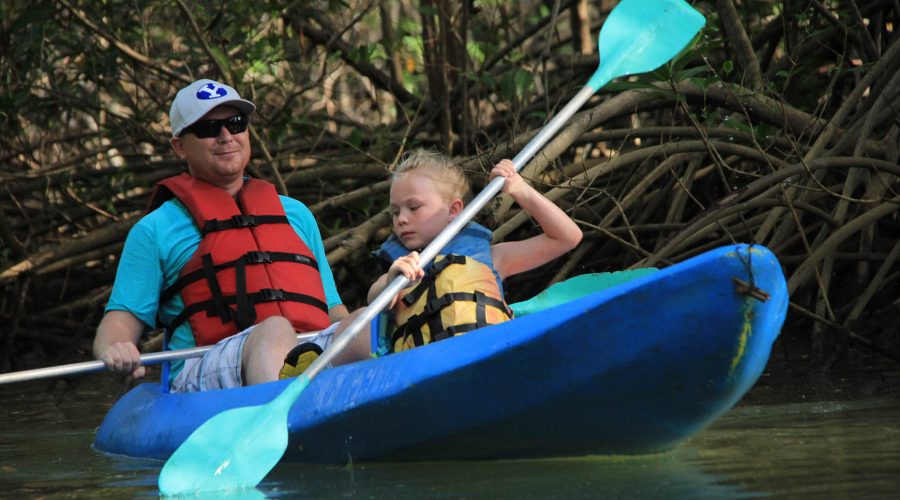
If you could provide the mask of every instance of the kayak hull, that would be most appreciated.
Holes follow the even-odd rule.
[[[684,262],[552,308],[412,350],[325,371],[318,375],[295,403],[289,415],[290,442],[284,460],[333,463],[385,460],[391,461],[561,457],[594,454],[641,454],[663,451],[704,429],[739,401],[761,375],[785,317],[788,299],[784,276],[776,257],[762,246],[734,245],[713,250]],[[285,387],[287,380],[243,388],[187,394],[164,394],[158,384],[141,384],[115,403],[98,430],[94,448],[110,453],[165,460],[193,430],[215,414],[230,408],[267,403]],[[749,286],[757,290],[755,297],[745,292]]]

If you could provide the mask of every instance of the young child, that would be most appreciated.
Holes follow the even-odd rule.
[[[452,160],[440,154],[419,150],[411,153],[395,170],[390,191],[390,205],[393,233],[375,255],[391,267],[370,288],[367,299],[371,301],[400,274],[414,282],[396,296],[389,307],[396,330],[391,337],[391,350],[400,351],[510,319],[511,314],[504,300],[502,281],[510,276],[537,268],[573,249],[582,240],[582,231],[562,210],[524,181],[509,160],[503,160],[492,168],[490,179],[500,175],[507,179],[501,191],[510,196],[539,223],[543,233],[521,241],[511,241],[491,245],[492,232],[477,223],[469,222],[424,270],[419,263],[419,252],[435,239],[462,210],[469,187],[464,173]]]

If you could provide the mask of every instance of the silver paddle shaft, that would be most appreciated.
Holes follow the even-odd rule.
[[[347,328],[337,338],[327,350],[312,363],[305,373],[311,380],[325,367],[383,310],[389,305],[391,301],[410,281],[401,274],[393,280]],[[505,177],[496,177],[480,192],[420,254],[419,258],[420,266],[424,267],[435,258],[438,254],[458,233],[502,188],[505,181]],[[541,149],[596,91],[589,86],[585,86],[529,142],[512,161],[517,172]]]
[[[4,374],[0,374],[0,385],[19,382],[100,372],[106,370],[105,364],[98,360],[34,369]],[[159,352],[141,355],[141,365],[147,365],[157,364],[168,361],[182,360],[201,356],[213,346],[202,346],[187,349]],[[319,332],[315,331],[297,334],[298,342],[312,340]]]

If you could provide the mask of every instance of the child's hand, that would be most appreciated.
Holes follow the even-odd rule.
[[[419,252],[413,251],[407,255],[397,258],[392,264],[387,275],[387,284],[392,283],[397,276],[402,275],[412,282],[416,281],[424,277],[424,271],[419,264]]]
[[[504,159],[494,166],[490,173],[489,181],[498,176],[506,177],[506,181],[503,186],[501,191],[514,197],[523,192],[527,185],[516,171],[513,162],[508,159]]]

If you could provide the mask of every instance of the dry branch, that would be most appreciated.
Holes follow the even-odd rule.
[[[410,148],[452,148],[477,190],[493,163],[516,154],[560,105],[568,101],[597,64],[597,55],[571,55],[572,41],[586,39],[556,13],[587,6],[577,20],[601,22],[607,13],[602,4],[572,0],[549,2],[542,17],[516,3],[350,1],[340,6],[294,2],[279,12],[241,3],[210,11],[184,2],[129,4],[116,0],[94,4],[61,0],[37,38],[19,5],[9,9],[18,49],[0,57],[0,91],[13,108],[4,112],[0,174],[0,319],[10,326],[3,349],[60,348],[67,340],[82,347],[104,305],[115,271],[115,259],[129,227],[140,217],[153,183],[184,169],[166,145],[165,114],[174,89],[194,76],[221,76],[247,92],[260,108],[252,130],[252,174],[271,180],[315,211],[340,292],[348,304],[363,303],[368,281],[378,277],[367,256],[390,231],[390,214],[381,210],[389,184],[388,167]],[[697,4],[724,38],[709,30],[682,59],[652,74],[621,79],[598,94],[522,171],[524,177],[573,216],[587,233],[584,244],[552,265],[517,278],[508,289],[514,295],[578,273],[672,263],[735,240],[768,245],[779,257],[791,282],[792,320],[801,325],[781,337],[809,345],[832,338],[807,332],[854,327],[882,333],[850,339],[880,349],[892,345],[900,290],[899,124],[900,96],[900,8],[896,0],[767,3],[721,0]],[[494,204],[485,218],[498,240],[525,238],[538,230],[509,199]],[[434,5],[430,18],[433,40],[422,39],[420,5]],[[734,60],[739,71],[724,71],[727,60]],[[24,334],[39,327],[46,336]]]

